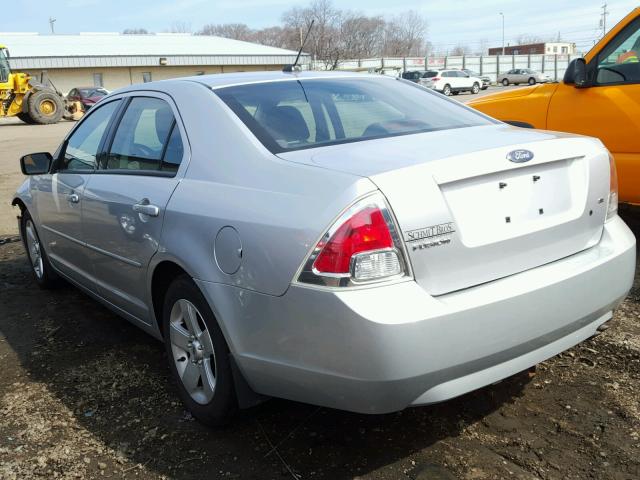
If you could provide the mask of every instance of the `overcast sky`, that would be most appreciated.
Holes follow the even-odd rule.
[[[472,47],[501,45],[502,27],[500,12],[504,12],[506,43],[514,43],[519,35],[524,34],[555,38],[560,33],[562,39],[575,42],[583,50],[587,50],[602,33],[599,23],[603,0],[538,0],[530,1],[464,0],[442,1],[380,0],[344,0],[334,2],[335,7],[359,11],[368,15],[392,16],[396,12],[409,9],[418,10],[428,20],[428,40],[439,50],[450,49],[461,43]],[[282,12],[295,5],[303,5],[305,1],[279,0],[112,0],[108,2],[99,0],[32,0],[20,4],[19,14],[1,16],[0,31],[12,31],[49,32],[49,16],[56,18],[55,33],[76,33],[82,31],[106,31],[119,32],[126,28],[145,28],[150,31],[161,31],[169,28],[173,22],[187,22],[195,32],[207,23],[245,23],[254,28],[279,24]],[[612,26],[637,4],[637,0],[608,1],[610,14],[607,19],[608,26]]]

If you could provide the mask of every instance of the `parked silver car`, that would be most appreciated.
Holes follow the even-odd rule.
[[[520,69],[513,69],[503,74],[497,76],[497,83],[507,87],[510,83],[515,85],[524,84],[534,85],[537,83],[543,83],[550,82],[551,78],[546,74],[526,68]]]
[[[233,410],[274,396],[359,412],[380,413],[446,400],[500,380],[544,360],[595,334],[631,288],[635,265],[635,238],[617,214],[616,177],[607,151],[597,139],[511,127],[409,82],[374,75],[271,72],[199,76],[127,87],[106,97],[74,127],[54,154],[36,153],[21,158],[22,171],[29,175],[12,202],[20,208],[20,228],[37,283],[48,288],[60,276],[165,343],[180,397],[196,418],[211,425],[226,421]]]

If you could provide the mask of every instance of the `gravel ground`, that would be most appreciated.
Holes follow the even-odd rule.
[[[202,478],[391,479],[640,479],[640,323],[640,285],[638,281],[607,332],[537,367],[537,372],[524,372],[501,383],[436,406],[415,408],[391,415],[365,416],[274,399],[244,413],[229,427],[211,430],[196,423],[177,401],[162,345],[71,287],[41,292],[33,282],[20,242],[0,243],[0,479],[87,478],[198,479]],[[623,213],[637,234],[640,229],[640,211],[628,210]]]

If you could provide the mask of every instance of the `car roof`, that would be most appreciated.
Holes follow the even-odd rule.
[[[163,80],[132,85],[118,90],[117,93],[121,93],[138,90],[145,90],[151,87],[157,87],[161,89],[163,84],[178,82],[193,82],[201,84],[213,89],[245,84],[273,82],[276,81],[289,81],[301,79],[321,79],[344,78],[369,78],[394,80],[394,78],[385,75],[350,72],[319,72],[315,71],[293,72],[271,71],[261,71],[259,72],[244,72],[220,74],[200,75]]]

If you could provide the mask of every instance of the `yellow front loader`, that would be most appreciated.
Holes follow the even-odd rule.
[[[5,46],[0,45],[0,118],[16,116],[27,124],[47,124],[58,123],[65,113],[65,102],[61,94],[51,87],[33,82],[27,73],[12,73],[8,61],[9,53]]]

